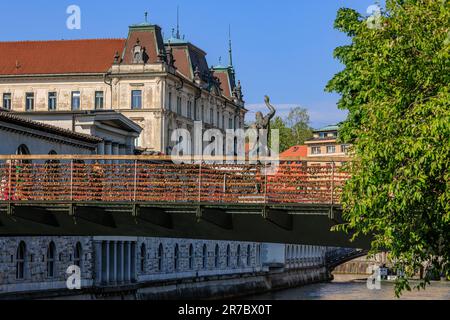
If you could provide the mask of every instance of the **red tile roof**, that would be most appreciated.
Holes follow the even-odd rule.
[[[299,157],[307,157],[308,148],[306,145],[302,145],[300,146],[295,146],[291,148],[280,154],[280,158]]]
[[[92,39],[90,40],[77,40],[43,41],[5,42],[0,42],[0,75],[54,74],[77,73],[102,73],[107,71],[111,67],[116,52],[122,53],[125,43],[125,39]]]
[[[228,71],[222,72],[224,71],[215,71],[214,74],[219,80],[221,83],[221,88],[223,91],[223,95],[229,98],[232,98],[230,83],[230,80],[228,75]]]

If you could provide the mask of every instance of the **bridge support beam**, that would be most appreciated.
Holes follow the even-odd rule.
[[[138,206],[136,205],[133,210],[133,215],[139,220],[158,226],[168,229],[173,229],[173,223],[172,216],[168,213],[162,208]]]
[[[197,212],[197,219],[202,220],[215,225],[223,229],[228,230],[233,230],[233,219],[232,215],[223,210],[215,208],[198,207]]]
[[[103,209],[94,207],[83,207],[79,206],[73,208],[74,215],[77,219],[81,219],[88,222],[103,226],[109,228],[117,228],[117,226],[113,215],[107,212]]]
[[[293,231],[293,216],[285,212],[284,211],[271,209],[267,207],[263,209],[263,216],[266,220],[287,231]]]
[[[58,227],[60,226],[55,214],[48,211],[44,208],[33,207],[25,206],[16,206],[10,208],[11,212],[10,211],[11,216],[43,225],[53,227]]]

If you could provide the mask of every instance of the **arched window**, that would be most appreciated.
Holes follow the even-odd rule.
[[[237,267],[241,267],[241,245],[238,245],[237,250],[237,259],[236,257],[237,263]]]
[[[158,272],[161,272],[163,269],[163,259],[164,251],[163,246],[161,243],[158,248],[158,254],[157,258],[158,262]]]
[[[192,244],[190,244],[189,249],[189,269],[192,270],[194,269],[194,248]]]
[[[230,245],[227,245],[226,258],[226,263],[227,267],[230,267],[231,261],[231,249]]]
[[[26,252],[26,246],[24,242],[22,240],[19,245],[17,249],[16,258],[16,278],[17,280],[21,280],[25,278],[25,272]]]
[[[19,146],[16,152],[17,155],[30,155],[30,152],[28,147],[24,144],[23,144]]]
[[[49,278],[53,278],[55,275],[55,266],[56,248],[54,242],[50,242],[47,252],[47,275]]]
[[[140,251],[140,269],[141,273],[144,273],[146,269],[146,247],[144,243],[142,243]]]
[[[216,244],[215,251],[215,255],[214,257],[215,261],[214,266],[215,264],[215,268],[219,268],[220,251],[220,248],[218,244]]]
[[[206,244],[204,244],[203,249],[202,255],[203,259],[202,264],[203,269],[207,269],[208,259],[208,252],[207,248],[208,249]]]
[[[246,261],[247,266],[250,266],[251,264],[251,245],[248,245],[247,248],[247,263]]]
[[[177,243],[174,249],[174,270],[177,271],[178,271],[179,267],[179,246]]]
[[[74,265],[75,265],[81,268],[82,256],[82,246],[80,242],[79,242],[75,245],[74,250]]]

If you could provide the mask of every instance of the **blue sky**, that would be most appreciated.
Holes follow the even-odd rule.
[[[374,4],[375,0],[258,0],[231,0],[227,1],[195,0],[131,0],[127,1],[81,0],[55,0],[23,1],[0,1],[0,12],[5,13],[0,21],[0,41],[96,38],[126,38],[128,25],[144,21],[144,11],[149,11],[149,21],[162,27],[166,37],[170,36],[171,30],[176,24],[176,7],[180,5],[180,17],[181,31],[188,40],[205,50],[208,54],[209,65],[218,64],[220,56],[224,64],[228,62],[228,27],[231,23],[234,52],[234,62],[237,72],[237,76],[242,82],[249,112],[248,119],[254,119],[254,111],[262,108],[261,103],[265,94],[270,95],[274,104],[279,107],[279,114],[285,115],[293,105],[307,108],[311,114],[312,126],[317,127],[345,120],[345,112],[337,110],[336,103],[339,97],[334,94],[324,93],[326,82],[343,67],[333,57],[334,48],[348,42],[345,36],[332,28],[337,10],[341,7],[351,7],[365,14],[368,7]],[[70,30],[66,29],[67,7],[74,4],[81,8],[82,20],[81,30]]]

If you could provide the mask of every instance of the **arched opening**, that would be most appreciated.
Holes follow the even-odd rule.
[[[61,184],[61,172],[60,161],[52,159],[45,162],[45,180],[43,183],[44,187],[45,197],[48,200],[54,199],[56,200],[61,192],[60,188],[64,185]],[[56,151],[52,150],[49,153],[49,155],[57,155]]]
[[[75,265],[81,268],[82,262],[82,246],[80,242],[79,242],[75,245],[74,250],[74,265]]]
[[[146,268],[146,247],[144,243],[142,243],[140,250],[140,272],[143,273],[145,272]]]
[[[179,270],[179,246],[180,245],[176,244],[174,250],[174,270],[177,271]]]
[[[158,248],[157,260],[158,264],[158,272],[162,272],[163,268],[163,261],[164,251],[163,246],[161,243]]]
[[[220,248],[218,244],[216,244],[215,250],[215,254],[214,258],[215,262],[214,261],[215,268],[219,268],[220,254]]]
[[[194,269],[194,248],[192,244],[190,244],[189,249],[189,269],[192,270]]]
[[[23,280],[25,277],[26,257],[26,246],[25,242],[21,241],[17,249],[16,256],[16,279],[19,280]]]
[[[21,145],[17,148],[16,153],[18,155],[29,155],[31,154],[28,147],[24,144]]]
[[[55,275],[55,266],[56,260],[55,262],[56,252],[56,248],[54,243],[52,240],[49,245],[47,251],[47,275],[49,278],[53,278]]]
[[[203,249],[202,255],[203,259],[202,264],[203,269],[207,269],[208,259],[208,249],[206,244],[204,244]]]

